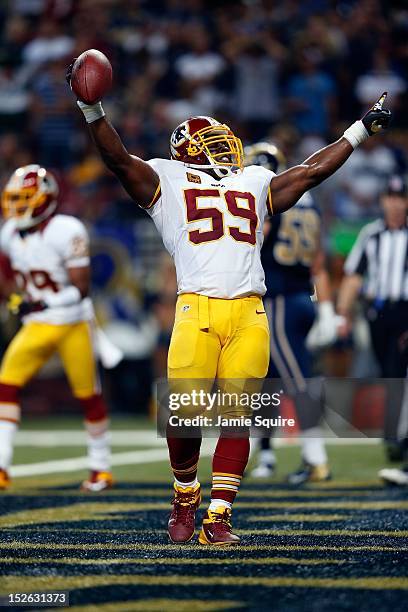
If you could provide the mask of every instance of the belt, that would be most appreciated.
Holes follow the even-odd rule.
[[[198,298],[198,308],[199,326],[200,330],[208,330],[210,325],[209,320],[209,300],[208,296],[200,295],[199,293]]]

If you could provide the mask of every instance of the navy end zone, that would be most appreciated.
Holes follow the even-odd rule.
[[[408,501],[404,492],[384,489],[371,484],[354,486],[327,485],[296,489],[275,485],[268,486],[245,483],[236,508],[237,524],[243,543],[238,549],[203,549],[195,542],[182,546],[169,544],[164,528],[169,507],[169,488],[167,484],[146,483],[137,485],[124,484],[104,496],[92,497],[78,493],[76,486],[56,487],[39,486],[19,495],[7,494],[0,496],[0,552],[1,594],[16,591],[46,591],[52,578],[52,589],[69,590],[71,610],[90,610],[97,604],[99,610],[258,610],[262,609],[296,611],[307,608],[312,611],[329,609],[370,611],[374,604],[377,611],[404,611],[408,589]]]

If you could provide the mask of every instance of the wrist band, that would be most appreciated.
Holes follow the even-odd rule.
[[[366,129],[362,121],[359,120],[354,123],[344,132],[343,137],[346,138],[353,148],[354,149],[362,142],[366,140],[370,136]]]
[[[83,102],[78,100],[77,103],[78,107],[80,108],[84,115],[85,119],[87,123],[91,123],[105,116],[105,113],[102,106],[101,102],[96,102],[98,103],[92,105],[88,105]]]

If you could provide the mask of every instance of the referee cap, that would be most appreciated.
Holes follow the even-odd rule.
[[[399,175],[393,175],[387,178],[386,184],[384,192],[387,195],[398,195],[404,197],[408,195],[407,185],[403,177]]]

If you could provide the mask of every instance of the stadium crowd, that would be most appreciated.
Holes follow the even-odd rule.
[[[326,245],[334,280],[340,280],[342,263],[362,225],[379,214],[379,196],[388,175],[407,171],[408,130],[407,115],[400,111],[407,103],[408,13],[405,3],[374,0],[281,0],[209,1],[189,0],[11,0],[0,5],[0,188],[17,166],[35,161],[54,171],[61,186],[61,210],[84,218],[92,232],[94,255],[94,289],[97,309],[102,322],[109,322],[129,361],[141,360],[150,355],[156,342],[165,344],[172,322],[174,276],[150,221],[129,199],[98,158],[64,79],[66,65],[88,47],[104,51],[114,66],[114,88],[103,104],[129,149],[144,158],[168,157],[169,134],[180,121],[193,114],[213,115],[229,124],[245,143],[270,138],[284,151],[290,163],[295,163],[336,137],[386,89],[397,127],[388,134],[366,141],[336,175],[314,191],[323,212]],[[163,372],[163,355],[157,355],[157,372]]]

